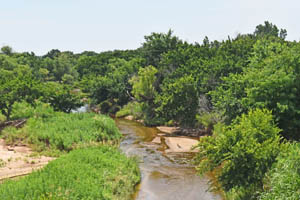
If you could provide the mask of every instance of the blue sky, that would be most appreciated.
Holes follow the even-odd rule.
[[[298,20],[300,19],[300,1],[294,0],[125,0],[8,0],[0,0],[0,46],[9,45],[17,52],[32,51],[41,56],[52,49],[68,50],[78,53],[86,50],[90,50],[98,52],[117,49],[134,49],[140,46],[144,40],[144,36],[154,32],[166,32],[170,29],[174,30],[174,34],[189,42],[201,42],[206,35],[213,40],[219,40],[226,39],[228,35],[234,37],[238,33],[252,33],[257,25],[267,20],[288,31],[288,40],[300,40],[300,28]]]

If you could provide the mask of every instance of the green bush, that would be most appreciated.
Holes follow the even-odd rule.
[[[50,115],[44,115],[36,111],[36,115],[28,120],[24,128],[20,129],[10,128],[3,129],[2,136],[6,141],[8,143],[14,143],[20,140],[27,143],[32,144],[35,150],[40,152],[57,153],[60,151],[65,151],[67,152],[77,147],[91,143],[102,142],[118,142],[121,137],[121,134],[112,119],[108,117],[91,113],[75,113],[69,114],[57,112]]]
[[[34,117],[40,117],[45,118],[50,116],[54,114],[54,110],[53,109],[49,104],[43,103],[39,101],[35,101],[34,106],[28,103],[23,101],[24,102],[18,102],[14,103],[12,112],[11,117],[12,120],[29,118]]]
[[[199,164],[197,168],[200,173],[216,170],[217,177],[226,192],[238,187],[247,189],[248,188],[262,188],[262,181],[265,174],[275,161],[276,157],[280,150],[280,137],[279,135],[280,129],[276,127],[273,121],[272,116],[270,111],[257,109],[256,110],[252,110],[246,115],[244,114],[233,122],[230,126],[226,126],[218,124],[215,128],[213,136],[202,137],[198,145],[199,151],[196,160]],[[244,195],[249,195],[244,191]]]
[[[259,199],[264,200],[284,199],[295,200],[300,200],[300,143],[294,143],[292,144],[288,144],[288,148],[281,152],[278,157],[277,162],[272,169],[268,174],[267,179],[268,181],[265,186],[265,191],[261,195]]]
[[[0,113],[0,123],[5,121],[6,119],[6,117],[4,115]]]
[[[129,102],[127,105],[123,106],[121,110],[116,113],[116,117],[124,117],[130,115],[134,116],[135,119],[141,119],[143,115],[141,104],[137,102]]]
[[[24,178],[17,180],[13,180],[7,181],[0,185],[0,199],[11,200],[42,200],[73,199],[90,200],[94,199],[101,200],[123,200],[130,199],[130,195],[134,192],[134,187],[140,180],[140,172],[136,160],[131,158],[129,159],[118,150],[112,147],[106,146],[92,147],[75,150],[51,162],[43,169],[35,172]]]

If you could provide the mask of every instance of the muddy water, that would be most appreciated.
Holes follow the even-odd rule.
[[[140,157],[140,167],[142,175],[142,179],[134,198],[136,200],[218,200],[222,198],[218,195],[207,191],[208,189],[208,180],[205,176],[201,178],[196,175],[196,172],[189,162],[192,155],[187,153],[170,153],[166,154],[164,151],[167,147],[163,144],[155,144],[151,142],[159,133],[158,133],[157,129],[145,127],[138,123],[121,119],[117,119],[116,122],[121,132],[125,135],[125,139],[121,143],[120,147],[127,155]]]

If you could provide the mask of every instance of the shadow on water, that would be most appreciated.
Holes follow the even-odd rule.
[[[164,151],[166,145],[162,144],[155,144],[151,142],[158,135],[158,130],[154,128],[145,127],[138,123],[122,119],[116,119],[116,123],[122,133],[124,134],[125,138],[121,143],[120,147],[127,155],[140,157],[140,167],[142,174],[142,179],[134,198],[136,200],[197,200],[218,200],[222,198],[218,195],[207,191],[209,187],[207,182],[209,181],[207,177],[202,178],[196,175],[196,172],[189,162],[192,156],[190,153],[170,153],[166,154]]]

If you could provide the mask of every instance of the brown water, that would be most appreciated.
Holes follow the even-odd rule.
[[[155,144],[150,142],[158,135],[158,130],[154,128],[145,127],[138,123],[121,119],[116,119],[116,122],[121,132],[125,135],[125,139],[121,143],[120,147],[127,155],[140,157],[140,167],[142,175],[142,179],[134,198],[136,200],[220,200],[221,198],[219,195],[209,192],[208,179],[207,177],[198,177],[194,168],[189,162],[193,155],[188,153],[170,153],[166,154],[163,150],[167,147],[163,144]]]

